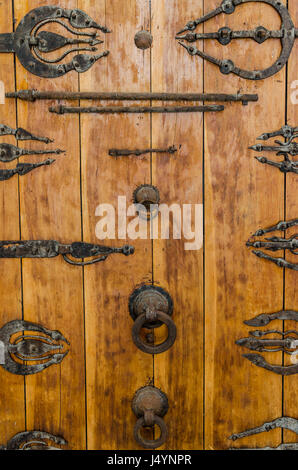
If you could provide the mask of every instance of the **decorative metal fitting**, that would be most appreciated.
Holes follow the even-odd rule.
[[[80,242],[75,242],[71,244],[62,244],[54,240],[33,240],[29,241],[0,241],[0,258],[53,258],[62,255],[64,260],[68,263],[75,266],[86,266],[105,261],[111,254],[122,254],[126,256],[132,255],[134,252],[134,246],[126,245],[121,248],[114,248],[98,245]],[[95,258],[86,262],[73,261],[69,256],[76,259]]]
[[[66,56],[72,52],[85,51],[97,51],[96,45],[101,44],[103,41],[99,39],[97,33],[90,33],[79,31],[82,29],[93,28],[106,33],[111,32],[104,26],[102,26],[97,23],[83,11],[76,9],[71,10],[62,8],[55,6],[42,6],[31,11],[22,19],[14,33],[6,33],[0,35],[0,52],[15,52],[22,65],[31,73],[44,78],[54,78],[62,76],[72,70],[75,70],[80,73],[87,71],[97,60],[108,55],[109,50],[97,55],[77,54],[71,61],[65,64],[59,64]],[[51,23],[55,23],[61,25],[69,32],[77,36],[75,38],[67,38],[55,33],[44,31],[39,32],[42,27]],[[58,59],[47,59],[43,54],[58,50],[69,44],[75,45],[84,44],[89,46],[82,48],[75,47],[65,52]],[[61,20],[63,19],[68,20],[70,26]]]
[[[265,432],[268,432],[277,428],[285,429],[293,432],[298,434],[298,420],[293,418],[287,417],[282,417],[273,421],[265,423],[261,426],[230,436],[229,439],[235,441],[239,439]]]
[[[272,322],[272,321],[279,320],[284,320],[294,321],[298,322],[298,312],[290,310],[284,311],[283,310],[278,312],[270,314],[261,314],[252,319],[245,321],[244,320],[244,324],[249,325],[247,326],[260,327],[265,326]]]
[[[169,407],[167,395],[159,389],[153,386],[147,386],[138,390],[135,395],[132,402],[132,409],[137,418],[139,418],[134,429],[134,436],[137,443],[144,448],[153,449],[160,447],[166,442],[168,435],[167,427],[162,417],[164,417],[168,411]],[[155,425],[159,426],[161,433],[160,437],[154,440],[146,439],[141,435],[142,428],[153,428]]]
[[[58,437],[43,431],[27,431],[16,434],[13,438],[9,440],[6,446],[0,446],[0,450],[9,450],[7,451],[16,450],[47,450],[61,450],[61,449],[52,445],[55,444],[61,446],[67,445],[67,443],[62,437]]]
[[[134,323],[132,330],[132,337],[135,344],[139,349],[148,354],[159,354],[164,352],[172,347],[176,339],[176,327],[172,319],[173,309],[173,302],[171,296],[163,289],[157,286],[144,285],[133,292],[129,300],[129,311]],[[142,337],[140,332],[144,328],[154,330],[164,324],[168,326],[168,337],[162,344],[154,345],[154,334],[147,336],[145,341]]]
[[[151,220],[158,215],[158,208],[160,201],[160,194],[158,188],[152,185],[141,185],[137,187],[133,194],[133,201],[136,206],[140,218],[147,220]]]
[[[277,352],[281,351],[292,356],[298,356],[298,331],[294,330],[284,331],[275,330],[262,331],[258,330],[249,332],[249,337],[241,339],[235,342],[237,345],[242,346],[253,351],[264,352]],[[283,366],[269,364],[264,357],[258,354],[244,354],[243,357],[247,359],[255,365],[280,375],[285,376],[293,375],[298,373],[298,359],[295,365]],[[243,322],[247,325],[252,326],[264,326],[275,320],[289,320],[298,322],[298,312],[288,310],[290,311],[281,311],[270,314],[262,314],[250,320]],[[278,335],[279,338],[263,338],[269,335]]]
[[[59,106],[49,108],[49,112],[57,114],[124,114],[145,114],[168,113],[189,113],[198,112],[202,113],[207,112],[219,112],[225,110],[224,106],[220,105],[197,106],[159,107],[146,107],[148,106],[140,107],[142,106],[134,107],[117,106],[105,107],[69,107],[62,105],[57,105]]]
[[[145,50],[151,47],[153,42],[153,38],[152,34],[148,31],[144,30],[137,32],[134,39],[136,47],[142,50]]]
[[[267,151],[268,152],[275,152],[277,156],[283,156],[284,158],[283,162],[278,162],[270,160],[264,156],[260,157],[254,157],[261,163],[270,165],[279,169],[282,173],[286,173],[290,172],[298,174],[298,162],[292,161],[289,156],[294,156],[298,155],[298,143],[294,141],[298,136],[298,128],[294,128],[290,126],[285,126],[277,131],[270,133],[266,133],[261,135],[257,140],[267,140],[271,138],[279,135],[283,136],[286,140],[286,142],[274,141],[279,146],[267,146],[258,144],[253,146],[249,147],[249,149],[259,152]]]
[[[66,152],[63,150],[58,149],[48,150],[50,149],[44,150],[30,150],[17,147],[11,144],[3,143],[1,144],[0,145],[0,161],[3,162],[10,162],[22,156],[29,155],[38,155],[53,154],[58,155]]]
[[[51,143],[54,141],[46,137],[41,137],[34,135],[31,133],[22,128],[20,128],[14,129],[10,127],[3,124],[0,124],[0,136],[13,135],[16,139],[17,140],[23,141],[27,141],[31,140],[43,142],[47,144]]]
[[[4,325],[0,330],[0,365],[9,372],[18,375],[32,375],[40,372],[54,364],[60,364],[64,358],[68,353],[68,351],[62,352],[64,346],[56,342],[60,341],[70,344],[62,334],[58,331],[53,331],[34,323],[19,320],[15,320]],[[29,335],[24,333],[28,331],[40,333],[39,335]]]
[[[185,48],[191,56],[197,55],[219,67],[221,73],[226,74],[232,73],[244,79],[257,80],[265,79],[279,72],[286,64],[290,56],[296,37],[298,37],[298,31],[294,25],[288,10],[284,4],[277,0],[223,0],[220,6],[198,19],[188,22],[186,26],[175,37],[179,40],[179,44]],[[280,55],[276,62],[267,69],[251,71],[237,67],[232,60],[220,60],[205,53],[197,49],[194,45],[187,46],[180,40],[192,43],[198,40],[209,39],[217,39],[221,45],[226,45],[235,39],[242,39],[244,38],[250,38],[260,44],[270,38],[277,38],[281,40],[282,50]],[[220,28],[218,32],[204,33],[193,33],[197,26],[221,14],[232,14],[239,5],[252,2],[255,3],[264,3],[272,6],[280,16],[282,24],[280,30],[272,31],[260,26],[252,30],[234,31],[227,27]],[[189,32],[185,35],[181,36],[183,32]]]
[[[271,251],[286,250],[290,251],[293,255],[298,255],[298,235],[296,234],[287,239],[285,238],[277,237],[265,238],[265,241],[258,241],[250,240],[245,244],[249,247],[260,248]],[[257,250],[253,250],[253,252],[257,257],[268,260],[275,263],[278,266],[282,268],[286,268],[298,271],[298,263],[291,263],[287,261],[283,258],[276,258],[268,255],[262,251]],[[298,219],[295,219],[291,221],[284,221],[280,222],[274,226],[264,229],[258,230],[252,237],[260,237],[268,233],[276,231],[284,231],[294,226],[298,226]]]
[[[248,104],[248,102],[254,102],[258,101],[258,94],[242,94],[238,93],[234,94],[193,93],[166,93],[134,92],[76,92],[54,91],[39,91],[34,89],[32,90],[20,90],[16,92],[9,92],[5,94],[5,98],[14,98],[32,102],[39,100],[89,100],[136,101],[146,101],[150,100],[155,101],[205,101],[240,102],[244,105]]]
[[[55,160],[53,159],[48,159],[44,161],[39,163],[34,164],[30,163],[18,163],[15,169],[1,169],[0,172],[0,181],[8,180],[18,173],[19,176],[23,176],[34,170],[43,166],[48,166],[55,162]]]
[[[150,153],[163,153],[173,154],[177,152],[177,147],[175,146],[170,146],[169,148],[165,149],[153,148],[141,150],[139,149],[134,150],[122,149],[110,149],[109,151],[109,155],[114,157],[125,156],[139,156]]]

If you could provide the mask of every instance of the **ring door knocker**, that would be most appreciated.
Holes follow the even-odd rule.
[[[161,447],[166,442],[168,435],[167,426],[162,418],[165,416],[169,408],[168,399],[165,393],[153,386],[147,386],[138,390],[135,395],[132,402],[132,409],[138,420],[134,428],[134,436],[137,443],[144,448],[151,449],[155,449]],[[143,428],[153,428],[156,424],[160,429],[160,438],[152,440],[145,438],[140,434]]]
[[[229,439],[235,441],[243,438],[270,431],[278,428],[288,430],[298,434],[298,420],[290,417],[282,417],[273,421],[265,423],[258,427],[230,436]],[[282,444],[274,449],[269,447],[263,448],[251,449],[247,448],[243,450],[298,450],[298,443],[290,443],[288,444]],[[232,448],[234,450],[238,449]]]
[[[261,259],[265,259],[274,263],[278,266],[282,268],[286,268],[298,271],[298,263],[293,263],[289,262],[283,258],[279,258],[271,256],[259,250],[261,248],[268,251],[273,251],[286,250],[295,255],[298,255],[298,234],[293,234],[290,238],[276,237],[278,236],[266,238],[263,240],[255,241],[254,238],[261,237],[266,234],[277,231],[285,231],[292,227],[298,226],[298,219],[295,219],[291,221],[284,221],[280,222],[274,226],[270,227],[266,229],[262,229],[258,230],[246,244],[247,247],[259,248],[258,249],[251,252]]]
[[[269,133],[265,133],[258,137],[258,140],[268,140],[276,136],[281,136],[285,138],[285,142],[275,141],[276,146],[270,145],[272,146],[263,145],[259,144],[249,147],[249,149],[259,152],[275,152],[277,156],[281,156],[285,159],[281,162],[278,162],[270,160],[263,156],[259,157],[255,157],[259,162],[263,164],[267,164],[277,168],[283,173],[287,173],[291,172],[297,174],[298,174],[298,162],[291,160],[290,156],[293,157],[298,155],[298,143],[294,140],[298,138],[298,128],[285,125],[280,130],[273,132]]]
[[[129,300],[129,311],[134,323],[132,330],[132,339],[136,346],[142,351],[148,354],[159,354],[164,352],[171,348],[175,342],[177,333],[175,324],[171,317],[173,313],[173,302],[169,294],[162,288],[155,286],[147,285],[139,288],[134,291]],[[154,345],[154,334],[152,333],[146,336],[144,340],[142,336],[142,329],[156,330],[164,324],[168,327],[168,335],[165,341],[160,344]]]
[[[0,446],[0,450],[6,450],[10,451],[17,450],[36,450],[40,451],[47,450],[63,450],[58,447],[54,446],[53,444],[61,446],[67,445],[67,442],[61,437],[55,436],[46,432],[42,431],[27,431],[19,433],[9,440],[6,446]]]
[[[73,52],[86,51],[97,51],[96,45],[103,43],[99,38],[97,33],[88,33],[80,30],[85,29],[92,28],[105,33],[111,32],[106,27],[102,26],[97,23],[83,11],[76,9],[71,10],[62,8],[58,6],[42,6],[31,11],[22,19],[14,33],[8,33],[0,34],[0,52],[8,53],[15,52],[18,58],[26,70],[33,74],[45,78],[54,78],[62,76],[72,70],[75,70],[80,73],[87,71],[97,60],[108,55],[110,51],[105,51],[100,54],[79,54],[72,58],[70,62],[63,64],[58,64],[69,54]],[[66,38],[58,34],[47,31],[40,31],[40,29],[51,23],[58,24],[63,27],[69,32],[76,36],[76,38]],[[45,54],[58,50],[68,45],[77,45],[85,43],[85,47],[81,48],[75,47],[65,52],[58,59],[50,59],[46,58]],[[61,20],[63,19],[68,20],[70,26]]]
[[[184,29],[179,32],[175,38],[179,40],[179,44],[185,48],[191,56],[197,55],[219,67],[221,73],[226,74],[232,73],[244,79],[257,80],[265,79],[277,73],[284,67],[288,60],[292,50],[296,37],[298,37],[298,31],[294,25],[288,10],[284,4],[276,0],[223,0],[220,6],[199,19],[188,22]],[[263,70],[251,71],[245,70],[236,66],[232,60],[219,60],[199,50],[193,45],[188,46],[180,40],[192,43],[198,40],[207,39],[217,39],[221,45],[226,45],[235,39],[242,39],[244,38],[250,38],[260,44],[270,38],[277,38],[281,40],[282,48],[281,54],[275,63],[268,68]],[[233,31],[227,27],[220,28],[218,32],[206,33],[197,33],[193,32],[197,26],[220,14],[232,14],[237,7],[246,3],[264,3],[272,6],[277,12],[281,18],[281,26],[280,30],[274,31],[270,31],[265,28],[260,26],[253,30],[243,31]],[[184,36],[180,34],[187,32]]]
[[[294,330],[282,331],[274,329],[262,331],[260,330],[249,331],[249,337],[238,340],[235,344],[256,352],[282,352],[289,355],[293,359],[292,364],[287,366],[283,365],[282,366],[268,363],[262,355],[254,353],[252,354],[245,354],[242,356],[255,365],[282,376],[288,376],[298,374],[298,331]],[[290,311],[282,311],[271,314],[262,314],[255,318],[244,323],[250,326],[257,326],[261,327],[266,325],[275,320],[292,321],[298,322],[298,312],[289,310]],[[272,338],[267,337],[272,335],[276,335]]]
[[[58,331],[52,331],[34,323],[18,320],[7,323],[0,330],[0,365],[9,372],[18,375],[30,375],[38,373],[44,370],[54,364],[60,364],[68,353],[68,351],[63,352],[64,346],[58,342],[62,342],[68,345],[70,344],[63,335]],[[34,332],[39,334],[27,334],[25,332]]]

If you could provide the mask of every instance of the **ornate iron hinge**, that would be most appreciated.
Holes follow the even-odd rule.
[[[10,162],[22,156],[29,155],[38,155],[53,154],[58,155],[66,152],[63,150],[57,149],[49,150],[51,149],[43,150],[30,150],[17,147],[11,144],[4,143],[0,143],[0,161],[3,162]]]
[[[46,137],[43,137],[37,136],[29,132],[22,128],[20,128],[14,129],[10,127],[3,124],[0,124],[0,136],[12,135],[17,139],[15,140],[26,141],[31,140],[43,142],[47,144],[51,143],[54,141]]]
[[[282,417],[273,421],[265,423],[258,427],[230,436],[229,439],[235,441],[239,439],[265,432],[268,432],[277,428],[285,429],[293,432],[298,434],[298,420],[290,417]]]
[[[190,21],[176,36],[180,45],[186,49],[190,55],[194,56],[196,55],[218,66],[222,74],[233,73],[245,79],[258,80],[265,79],[279,72],[286,64],[290,56],[296,37],[298,37],[298,29],[295,28],[289,12],[284,4],[277,0],[223,0],[220,6],[200,18]],[[226,45],[235,39],[242,39],[244,38],[250,38],[260,44],[270,38],[277,38],[281,40],[282,50],[280,55],[276,62],[267,69],[251,71],[237,67],[232,60],[220,60],[207,54],[197,49],[194,45],[188,46],[182,41],[186,41],[192,43],[199,40],[210,39],[217,39],[221,45]],[[234,31],[227,27],[220,28],[218,32],[204,33],[193,33],[197,26],[220,14],[232,14],[239,5],[252,2],[255,3],[264,3],[272,6],[280,16],[282,23],[280,30],[272,31],[260,26],[252,30]],[[188,34],[181,36],[185,31]]]
[[[0,181],[3,181],[8,180],[18,173],[19,176],[23,176],[34,170],[43,166],[48,166],[55,162],[57,160],[53,159],[47,159],[47,160],[35,164],[29,163],[18,163],[15,169],[0,169]]]
[[[249,247],[258,248],[262,248],[271,251],[286,250],[290,251],[293,255],[298,255],[298,238],[297,233],[288,239],[287,238],[277,237],[265,238],[265,241],[259,241],[249,240],[246,245]],[[278,266],[282,268],[288,268],[293,270],[298,271],[298,264],[289,262],[283,258],[276,258],[268,255],[262,251],[257,250],[253,250],[253,252],[257,257],[268,260],[275,263]],[[252,237],[260,237],[268,233],[276,231],[284,231],[290,228],[298,225],[298,219],[295,219],[291,221],[286,221],[280,222],[274,226],[264,229],[258,230]]]
[[[126,245],[121,248],[113,248],[100,245],[78,242],[70,244],[62,244],[54,240],[33,240],[29,241],[0,241],[0,258],[53,258],[62,255],[65,261],[71,265],[80,266],[86,266],[104,261],[112,254],[122,254],[126,256],[132,255],[134,252],[134,246]],[[69,256],[76,259],[95,258],[86,262],[73,261]]]
[[[96,45],[101,44],[103,41],[99,39],[97,33],[90,33],[79,31],[82,29],[93,28],[106,33],[110,32],[106,27],[102,26],[97,23],[83,11],[76,9],[71,10],[55,6],[42,6],[31,11],[22,19],[14,33],[6,33],[0,35],[0,52],[15,52],[22,65],[31,73],[44,78],[54,78],[62,76],[71,70],[75,70],[80,73],[87,71],[97,60],[108,55],[110,51],[105,51],[100,54],[89,55],[85,54],[79,54],[73,57],[71,61],[65,64],[59,64],[66,56],[72,52],[81,51],[97,51]],[[48,31],[40,31],[40,29],[51,23],[58,24],[62,26],[69,32],[77,36],[75,38],[67,38],[55,33]],[[74,45],[85,44],[84,48],[75,47],[65,52],[58,59],[50,59],[46,58],[45,54],[58,50],[70,44]],[[63,19],[67,20],[71,26],[61,20]]]
[[[234,94],[194,93],[167,93],[135,92],[77,92],[55,91],[39,91],[34,89],[32,90],[20,90],[16,92],[10,92],[5,94],[6,98],[15,98],[27,101],[33,102],[37,100],[90,100],[135,101],[191,101],[240,102],[244,105],[248,104],[248,102],[254,102],[258,101],[258,94],[242,94],[238,93]]]
[[[249,337],[241,339],[235,342],[237,345],[242,346],[253,351],[262,352],[276,352],[281,351],[289,355],[297,357],[296,363],[289,366],[282,366],[269,364],[264,357],[258,354],[244,354],[243,357],[247,359],[255,365],[283,376],[293,375],[298,373],[298,331],[295,330],[281,331],[274,329],[263,331],[257,330],[249,332]],[[281,311],[270,314],[262,314],[250,320],[243,322],[250,326],[264,326],[275,320],[288,320],[298,322],[298,312],[289,310],[290,311]],[[264,338],[269,335],[277,335],[279,338]]]
[[[253,146],[249,147],[249,149],[259,152],[275,152],[277,156],[283,156],[285,161],[279,162],[273,161],[263,156],[261,157],[255,157],[260,163],[267,164],[278,168],[281,172],[285,173],[292,172],[298,174],[298,162],[291,160],[289,156],[298,156],[298,143],[294,141],[298,136],[298,129],[290,126],[285,126],[277,131],[270,133],[266,133],[261,135],[258,139],[261,140],[267,140],[278,135],[283,136],[286,140],[284,143],[279,141],[274,141],[278,146],[267,146],[258,144]]]
[[[40,372],[54,364],[60,364],[68,353],[68,351],[61,352],[65,348],[60,344],[58,344],[59,340],[69,345],[69,343],[59,331],[52,331],[40,325],[26,321],[16,320],[8,323],[0,329],[0,365],[9,372],[18,375],[32,375]],[[40,335],[24,334],[27,332],[36,332]]]
[[[64,446],[68,443],[61,437],[55,436],[46,432],[42,431],[26,431],[17,434],[13,438],[9,440],[6,446],[0,446],[0,450],[6,450],[10,451],[17,450],[47,450],[61,450],[61,449],[52,445],[55,444],[59,446]]]

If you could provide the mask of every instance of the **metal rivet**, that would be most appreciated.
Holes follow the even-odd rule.
[[[142,30],[135,35],[135,39],[134,37],[136,47],[142,50],[145,50],[151,47],[153,42],[153,37],[149,31],[143,30]]]

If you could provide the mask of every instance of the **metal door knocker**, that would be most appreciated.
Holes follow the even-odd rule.
[[[284,221],[280,222],[274,226],[264,229],[258,230],[253,236],[246,244],[247,247],[260,248],[271,251],[287,250],[294,255],[298,255],[298,235],[296,234],[292,235],[290,238],[276,237],[265,238],[265,241],[261,240],[257,241],[254,240],[255,237],[261,237],[266,234],[271,232],[280,231],[285,231],[290,228],[298,225],[298,219],[295,219],[291,221]],[[265,259],[274,263],[278,266],[282,268],[286,268],[298,271],[298,263],[293,263],[289,262],[283,258],[278,258],[270,256],[262,251],[258,250],[251,251],[258,257],[262,259]]]
[[[298,420],[290,417],[282,417],[273,421],[265,423],[258,427],[230,436],[229,439],[235,441],[247,437],[261,433],[268,432],[277,428],[284,429],[291,431],[298,434]],[[261,449],[246,449],[249,450],[298,450],[298,443],[290,443],[288,444],[282,444],[278,447],[274,449],[268,447]]]
[[[53,331],[35,323],[19,320],[15,320],[4,325],[0,330],[0,365],[9,372],[18,375],[30,375],[38,373],[44,370],[54,364],[60,364],[68,353],[68,350],[64,351],[64,346],[58,342],[62,342],[68,345],[70,344],[63,335],[58,331]],[[27,332],[35,332],[39,335],[31,334],[24,334]]]
[[[221,73],[226,74],[232,73],[244,79],[257,80],[265,79],[279,72],[286,64],[290,56],[296,37],[298,37],[298,31],[294,25],[288,10],[283,3],[277,0],[223,0],[220,6],[198,19],[188,22],[186,26],[176,36],[180,45],[184,47],[191,56],[198,56],[210,62],[219,67]],[[280,56],[273,65],[266,69],[251,71],[237,67],[232,60],[220,60],[205,53],[197,49],[194,45],[188,46],[182,41],[186,41],[192,43],[199,40],[210,39],[217,39],[221,45],[228,45],[232,40],[242,39],[244,38],[252,38],[256,43],[261,44],[268,39],[273,38],[277,38],[281,40],[282,50]],[[232,14],[237,7],[246,3],[264,3],[272,6],[280,16],[282,24],[280,29],[276,31],[271,31],[261,26],[252,30],[238,31],[233,31],[227,27],[220,28],[218,32],[204,33],[193,33],[197,26],[204,23],[208,20],[222,14]],[[180,34],[187,32],[184,36]]]
[[[157,216],[159,209],[158,209],[160,201],[160,194],[158,188],[152,185],[144,184],[136,188],[133,194],[133,201],[135,205],[138,212],[139,217],[145,220],[151,220]]]
[[[169,294],[163,289],[157,286],[145,285],[135,290],[130,297],[129,302],[129,311],[134,323],[132,330],[132,338],[135,344],[139,349],[148,354],[159,354],[164,352],[171,348],[175,342],[177,333],[175,324],[172,319],[173,309],[173,301]],[[161,327],[164,323],[168,329],[168,335],[166,340],[160,344],[154,344],[154,329]],[[141,333],[143,328],[153,330],[153,332],[147,335],[144,340]]]
[[[35,450],[40,451],[47,450],[61,450],[58,446],[66,446],[67,442],[61,437],[55,436],[46,432],[42,431],[27,431],[16,434],[13,438],[9,440],[6,446],[0,446],[0,450],[6,450],[10,451],[17,450]],[[57,446],[53,446],[54,443]]]
[[[291,160],[290,156],[298,156],[298,143],[294,140],[298,138],[298,128],[289,126],[285,126],[276,132],[262,134],[257,140],[267,140],[271,138],[279,135],[284,137],[286,141],[285,142],[275,141],[278,146],[268,146],[259,144],[249,147],[249,149],[259,152],[275,152],[277,156],[281,156],[285,159],[281,162],[278,162],[270,160],[264,156],[260,157],[255,157],[259,162],[263,164],[267,164],[277,168],[283,173],[287,173],[291,172],[297,174],[298,174],[298,162]]]
[[[87,71],[97,60],[108,55],[109,51],[94,55],[80,54],[74,56],[70,62],[63,64],[59,64],[67,55],[73,52],[84,51],[97,52],[96,46],[102,42],[96,33],[91,33],[83,32],[80,30],[92,28],[100,31],[104,33],[110,33],[109,29],[97,23],[83,11],[76,9],[71,10],[62,8],[58,6],[42,6],[31,11],[22,19],[14,33],[10,33],[0,34],[0,52],[8,53],[15,52],[22,65],[31,73],[44,78],[54,78],[62,76],[70,71],[74,70],[80,73]],[[51,23],[58,24],[63,27],[69,32],[76,36],[76,38],[67,38],[55,33],[47,31],[40,31],[42,27]],[[68,45],[77,45],[84,44],[83,48],[75,47],[65,52],[57,59],[50,59],[46,57],[46,54],[60,49]],[[70,26],[65,22],[61,20],[68,20]]]
[[[153,386],[147,386],[138,390],[135,395],[132,402],[132,409],[138,420],[134,429],[134,437],[137,443],[144,448],[153,449],[160,447],[166,442],[168,435],[167,426],[162,418],[165,416],[169,408],[168,399],[165,393]],[[155,424],[159,427],[161,433],[159,439],[151,440],[143,437],[141,434],[142,428],[154,428]]]

